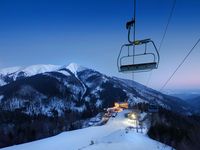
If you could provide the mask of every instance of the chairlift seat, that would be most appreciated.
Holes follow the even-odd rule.
[[[157,63],[155,62],[149,62],[151,63],[145,63],[135,64],[121,65],[120,67],[120,71],[122,72],[137,71],[150,70],[158,68],[157,67]]]

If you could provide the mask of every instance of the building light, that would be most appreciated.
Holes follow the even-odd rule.
[[[129,113],[128,116],[129,119],[133,120],[137,120],[137,114],[135,113]]]
[[[133,112],[131,115],[131,119],[136,120],[136,116]]]

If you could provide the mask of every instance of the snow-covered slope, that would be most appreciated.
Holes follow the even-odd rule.
[[[71,63],[68,65],[61,66],[48,64],[49,65],[42,64],[38,65],[34,65],[26,67],[12,67],[8,68],[0,69],[0,75],[4,75],[17,74],[20,72],[24,72],[27,76],[32,76],[36,74],[44,73],[46,72],[57,71],[61,69],[65,69],[63,68],[69,69],[72,73],[76,74],[76,73],[84,70],[88,68],[86,68],[81,66],[75,63]]]
[[[67,69],[71,71],[72,73],[76,75],[78,73],[76,72],[82,71],[87,68],[82,67],[75,63],[70,63],[70,64],[66,66],[50,65],[51,64],[45,65],[44,64],[38,65],[34,65],[26,67],[17,67],[5,68],[0,70],[0,86],[2,86],[8,84],[9,82],[17,80],[17,78],[21,78],[33,76],[37,74],[39,74],[47,72],[51,72],[55,71],[60,72],[64,74],[66,74],[67,73],[62,71],[63,69]]]
[[[14,146],[2,149],[3,150],[102,150],[106,149],[111,150],[134,150],[132,149],[139,150],[171,150],[172,148],[149,138],[145,133],[137,133],[133,129],[127,132],[126,128],[131,126],[135,128],[135,124],[130,124],[128,118],[124,117],[126,112],[128,111],[124,111],[120,113],[114,118],[111,118],[108,123],[102,126],[91,127],[83,129],[68,132],[64,132],[56,136],[37,141],[19,145]]]
[[[54,71],[58,69],[59,69],[60,66],[52,65],[31,65],[33,66],[25,67],[16,67],[1,69],[0,72],[0,86],[2,86],[8,84],[10,82],[17,80],[17,78],[21,78],[28,77],[38,74],[46,72]]]
[[[57,70],[60,66],[52,65],[31,65],[33,66],[23,67],[17,67],[7,68],[0,70],[0,74],[5,75],[14,74],[18,74],[19,72],[23,72],[28,76],[29,76],[37,74],[46,72],[53,71]]]
[[[70,63],[66,68],[70,70],[70,71],[76,75],[77,75],[78,72],[88,69],[86,68],[81,66],[75,63]]]
[[[22,68],[20,67],[11,67],[9,68],[5,68],[0,70],[0,74],[5,75],[6,75],[16,72]]]

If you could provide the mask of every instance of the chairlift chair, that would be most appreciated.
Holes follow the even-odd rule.
[[[159,62],[160,58],[158,51],[154,43],[151,39],[145,39],[143,40],[139,40],[132,42],[131,43],[122,45],[120,52],[118,56],[117,63],[119,72],[127,73],[130,72],[143,72],[150,71],[154,69],[157,69],[158,67]],[[135,46],[135,47],[145,45],[145,50],[143,53],[135,54],[130,55],[129,52],[129,48]],[[128,62],[130,63],[124,63],[124,61],[126,62],[126,60],[130,59],[135,60],[136,57],[143,58],[141,57],[148,56],[151,58],[151,61],[145,62],[136,62],[132,61],[132,63]],[[147,47],[147,46],[151,44],[153,45],[154,52],[148,52]],[[125,51],[126,52],[127,50],[127,54],[123,54],[121,53]]]
[[[135,27],[136,21],[136,0],[134,0],[134,11],[133,18],[129,21],[126,24],[126,28],[128,31],[128,44],[125,44],[121,47],[119,55],[118,54],[117,64],[119,72],[127,73],[132,72],[132,73],[139,72],[144,72],[153,70],[158,68],[158,66],[160,59],[159,53],[154,43],[151,39],[138,40],[134,40],[136,39],[136,25]],[[144,56],[148,56],[152,59],[150,61],[136,62],[135,60],[138,58],[146,57]],[[144,52],[140,52],[135,54],[135,50],[136,51],[138,52],[137,47],[141,46],[142,45],[146,46]],[[133,54],[131,55],[130,56],[129,49],[131,46],[133,49]],[[152,48],[153,52],[148,50],[149,46],[147,45],[152,45],[153,49]],[[130,60],[131,58],[131,63],[127,60]],[[127,51],[124,56],[124,50],[125,52]],[[132,32],[133,29],[133,34]]]

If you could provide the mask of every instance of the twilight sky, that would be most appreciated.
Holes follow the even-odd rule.
[[[0,68],[16,66],[26,66],[36,64],[50,64],[63,65],[74,62],[87,67],[92,68],[111,76],[116,76],[131,79],[131,74],[126,74],[118,73],[116,63],[117,56],[121,45],[127,42],[127,32],[125,28],[125,23],[132,17],[133,7],[133,0],[0,0]],[[177,0],[176,6],[161,52],[161,62],[158,70],[153,71],[149,86],[159,89],[171,74],[199,37],[200,35],[200,0]],[[138,39],[147,38],[152,38],[158,47],[165,27],[173,1],[174,0],[138,0],[137,9],[137,21],[136,30]],[[200,88],[200,47],[199,44],[185,63],[175,75],[166,88],[180,88],[187,89]],[[150,73],[141,73],[135,75],[135,81],[146,84]]]

